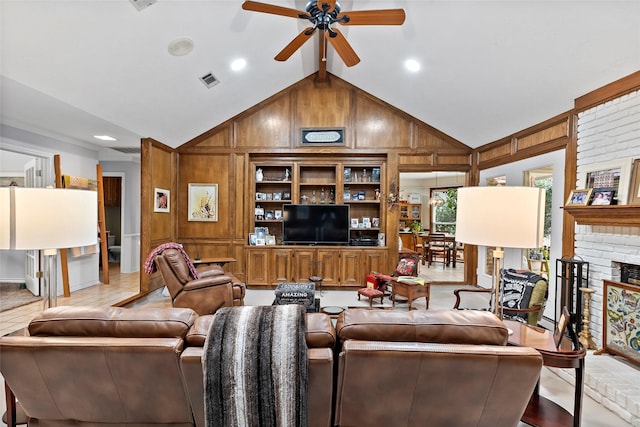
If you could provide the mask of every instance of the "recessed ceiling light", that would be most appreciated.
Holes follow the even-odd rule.
[[[117,139],[108,135],[94,135],[94,138],[104,141],[117,141]]]
[[[416,72],[420,70],[421,68],[421,66],[419,62],[413,59],[409,59],[405,61],[405,66],[408,70],[412,72]]]
[[[240,58],[235,60],[231,63],[231,67],[233,71],[239,71],[245,68],[246,66],[246,60],[242,58]]]
[[[194,42],[190,38],[184,37],[182,38],[178,38],[171,41],[168,46],[168,50],[171,55],[176,56],[183,56],[189,54],[193,50],[194,46]]]

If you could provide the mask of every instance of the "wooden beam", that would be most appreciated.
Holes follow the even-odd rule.
[[[317,82],[326,82],[327,78],[327,60],[326,56],[327,52],[327,41],[322,31],[318,33],[319,45],[319,54],[318,58],[319,68]]]
[[[63,294],[66,298],[70,296],[69,276],[67,251],[64,247],[59,250],[60,257],[61,273],[63,285]],[[61,162],[60,155],[56,154],[54,158],[55,184],[56,188],[63,188],[63,184],[61,168]]]
[[[110,279],[109,276],[108,247],[108,236],[106,231],[104,199],[104,189],[102,171],[102,166],[97,163],[96,168],[97,187],[98,195],[98,224],[101,238],[100,241],[100,254],[102,262],[103,272],[103,278],[102,283],[109,284]]]

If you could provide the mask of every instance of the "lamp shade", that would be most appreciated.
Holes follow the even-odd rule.
[[[57,249],[90,245],[97,243],[97,192],[85,190],[7,187],[0,189],[0,249],[22,250]]]
[[[534,248],[541,247],[543,243],[544,231],[545,193],[543,189],[532,187],[495,187],[466,187],[458,189],[457,198],[456,241],[476,245],[515,248]]]

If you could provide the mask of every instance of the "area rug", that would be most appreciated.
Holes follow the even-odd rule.
[[[0,312],[2,312],[41,300],[41,297],[35,296],[27,289],[20,289],[20,283],[0,283]]]
[[[308,364],[305,337],[305,311],[303,306],[296,304],[292,305],[227,307],[216,312],[206,340],[203,360],[205,405],[205,422],[207,427],[219,426],[248,427],[252,426],[269,427],[304,427],[308,426],[307,409]]]

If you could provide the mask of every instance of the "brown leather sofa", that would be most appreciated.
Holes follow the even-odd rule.
[[[331,425],[331,420],[333,397],[334,353],[336,338],[334,326],[329,316],[322,313],[307,313],[306,318],[306,340],[308,348],[309,369],[308,386],[308,413],[309,427],[326,427]],[[182,369],[193,409],[196,426],[204,426],[204,397],[202,359],[204,343],[214,315],[199,317],[186,338],[189,347],[182,353],[181,358]]]
[[[176,249],[170,248],[165,250],[153,259],[164,280],[172,299],[172,305],[175,307],[190,308],[200,315],[215,313],[219,308],[227,306],[240,306],[244,304],[245,284],[231,274],[225,272],[221,267],[216,265],[200,267],[197,271],[200,276],[198,279],[194,279],[184,258],[182,253]]]
[[[533,348],[507,347],[508,331],[504,324],[490,313],[478,311],[417,311],[405,312],[357,309],[344,311],[337,320],[336,331],[341,348],[338,364],[335,426],[453,426],[500,427],[517,426],[539,377],[542,364],[542,356]]]
[[[508,332],[505,326],[490,313],[478,311],[419,311],[403,312],[383,310],[348,309],[338,317],[335,329],[329,316],[321,313],[307,313],[306,337],[309,362],[308,417],[310,426],[516,426],[526,406],[540,373],[542,356],[532,348],[506,347]],[[191,309],[58,307],[45,311],[28,326],[29,336],[0,336],[0,371],[29,417],[29,426],[48,427],[77,426],[141,427],[149,425],[184,426],[204,426],[204,401],[202,365],[203,347],[213,315],[199,316]],[[339,349],[339,359],[333,352]]]
[[[204,401],[202,363],[203,346],[213,315],[199,317],[192,309],[172,308],[132,308],[57,307],[45,311],[30,323],[28,330],[30,336],[0,336],[0,371],[29,419],[29,426],[48,427],[92,427],[103,425],[111,427],[176,426],[204,426]],[[306,340],[309,347],[309,412],[310,426],[330,426],[333,391],[333,352],[336,340],[334,327],[328,315],[318,313],[308,313]]]

